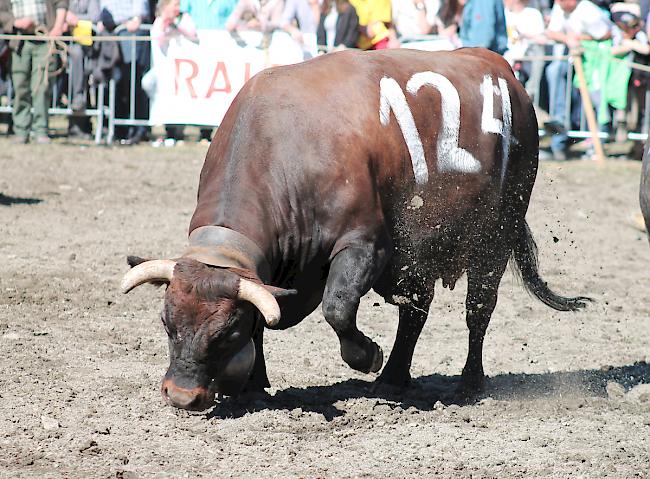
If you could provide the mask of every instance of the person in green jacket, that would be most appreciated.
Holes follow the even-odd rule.
[[[12,50],[11,63],[11,76],[14,92],[13,111],[12,116],[15,135],[13,143],[22,144],[29,143],[32,131],[37,144],[50,144],[48,111],[51,99],[50,74],[56,67],[56,58],[50,52],[50,42],[38,40],[36,33],[42,33],[57,37],[62,35],[69,0],[0,0],[0,21],[6,33],[33,35],[33,39],[12,39],[9,46]]]

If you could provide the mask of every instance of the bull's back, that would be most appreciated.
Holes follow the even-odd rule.
[[[405,50],[333,53],[301,64],[264,70],[247,83],[234,101],[214,139],[202,174],[199,201],[203,191],[210,191],[210,204],[216,199],[232,205],[272,199],[275,206],[252,204],[252,210],[264,210],[268,216],[303,231],[317,224],[333,238],[362,223],[374,220],[395,224],[397,218],[428,228],[440,223],[442,217],[457,216],[480,201],[497,201],[499,189],[508,175],[507,155],[502,154],[504,146],[537,132],[531,103],[503,58],[480,48],[453,52],[420,52]],[[253,185],[260,200],[249,196]],[[241,182],[241,189],[232,182]],[[323,229],[322,222],[331,222]]]

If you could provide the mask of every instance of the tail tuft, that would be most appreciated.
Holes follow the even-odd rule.
[[[580,296],[571,298],[560,296],[553,292],[541,278],[538,269],[538,251],[530,229],[525,221],[522,229],[521,227],[512,255],[517,265],[517,269],[527,290],[538,299],[548,306],[559,311],[574,311],[585,307],[587,302],[592,302],[592,298]]]

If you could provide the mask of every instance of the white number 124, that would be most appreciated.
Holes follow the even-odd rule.
[[[428,85],[438,89],[441,95],[442,127],[437,139],[438,172],[453,172],[474,173],[480,171],[482,165],[472,154],[458,146],[460,123],[460,98],[458,92],[451,82],[443,75],[429,71],[413,74],[405,87],[409,94],[416,96],[420,88]],[[425,185],[430,178],[421,139],[416,127],[414,119],[404,93],[395,79],[385,77],[380,80],[380,105],[379,112],[381,125],[388,125],[390,121],[390,110],[394,113],[410,154],[416,183]],[[511,141],[512,117],[510,98],[506,80],[498,77],[498,87],[493,84],[491,76],[485,74],[481,89],[483,104],[481,126],[483,133],[494,133],[503,137],[503,150],[502,175],[504,174]],[[494,118],[494,94],[501,97],[502,120]]]

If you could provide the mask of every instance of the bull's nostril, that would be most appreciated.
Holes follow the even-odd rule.
[[[163,398],[166,403],[172,406],[184,409],[197,410],[201,410],[207,408],[210,402],[214,400],[214,395],[202,388],[198,387],[192,390],[177,387],[171,380],[165,380],[161,388],[161,393]]]

